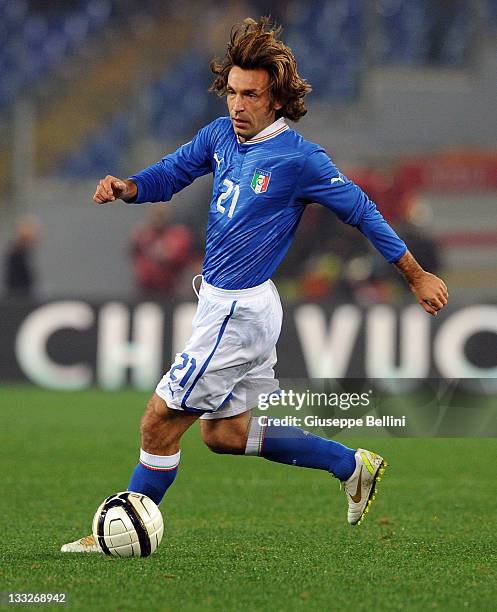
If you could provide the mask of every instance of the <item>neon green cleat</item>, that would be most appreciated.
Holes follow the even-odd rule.
[[[361,524],[365,514],[367,514],[372,504],[376,497],[377,490],[377,486],[388,464],[381,456],[373,452],[358,448],[355,454],[356,466],[353,473],[348,480],[342,482],[341,485],[346,494],[348,503],[348,522],[352,525]]]

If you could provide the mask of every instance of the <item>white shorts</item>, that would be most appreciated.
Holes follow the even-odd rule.
[[[259,395],[277,392],[280,388],[273,369],[277,360],[275,346],[280,333],[282,320],[282,308],[278,293],[272,281],[268,280],[259,286],[241,290],[226,290],[215,287],[203,281],[200,289],[198,306],[192,325],[192,334],[181,354],[177,354],[174,363],[156,387],[156,393],[173,409],[202,414],[201,419],[220,419],[240,414],[257,406]]]

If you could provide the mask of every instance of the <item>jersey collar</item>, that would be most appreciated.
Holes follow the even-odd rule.
[[[240,144],[243,145],[251,145],[266,141],[277,136],[278,135],[289,129],[289,127],[286,123],[284,117],[281,117],[256,135],[250,139]]]

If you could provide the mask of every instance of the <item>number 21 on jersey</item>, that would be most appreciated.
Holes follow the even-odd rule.
[[[217,200],[217,210],[222,213],[225,213],[226,207],[223,203],[231,197],[231,203],[228,210],[228,218],[232,218],[239,197],[240,191],[240,187],[237,183],[236,186],[232,181],[228,179],[224,179],[223,184],[227,190],[221,193]]]

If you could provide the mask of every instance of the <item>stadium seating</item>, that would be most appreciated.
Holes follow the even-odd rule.
[[[19,95],[26,94],[43,76],[53,76],[74,52],[81,48],[90,35],[105,28],[112,16],[115,0],[82,0],[69,3],[30,3],[25,0],[0,0],[0,112],[9,107]]]
[[[210,81],[210,77],[207,68],[207,58],[199,50],[190,50],[187,55],[159,80],[150,86],[150,126],[159,138],[166,138],[172,140],[178,140],[188,134],[205,120],[212,105],[211,97],[207,91]],[[171,109],[181,111],[172,113]],[[178,100],[182,101],[178,107]]]
[[[147,120],[149,130],[159,139],[176,142],[199,127],[209,114],[216,101],[213,95],[208,95],[209,75],[206,69],[206,58],[197,51],[191,51],[181,61],[177,62],[170,72],[151,84],[143,94],[148,100],[149,114]],[[64,159],[60,166],[59,171],[62,175],[83,177],[97,175],[103,167],[117,174],[121,171],[125,172],[123,154],[129,144],[132,134],[131,126],[133,120],[131,112],[121,110],[109,122],[93,134],[75,151]],[[183,95],[188,86],[188,96]],[[175,112],[170,112],[173,107]]]
[[[468,18],[469,0],[456,0],[448,3],[443,0],[379,0],[373,5],[366,5],[359,0],[337,0],[333,3],[322,0],[307,3],[297,0],[291,0],[274,12],[285,24],[284,38],[298,56],[300,73],[313,85],[312,99],[343,105],[352,103],[359,98],[364,70],[371,66],[397,65],[418,67],[431,64],[452,68],[464,67],[468,57],[468,48],[474,32],[474,19]],[[10,32],[0,48],[0,97],[4,104],[12,101],[27,84],[52,72],[77,48],[83,46],[90,34],[106,26],[117,10],[117,0],[81,0],[70,4],[70,8],[50,19],[40,12],[28,13],[26,0],[0,0],[0,8],[7,16],[6,22],[0,24],[0,29]],[[203,123],[219,113],[221,108],[207,91],[209,81],[207,52],[191,47],[164,75],[144,87],[143,98],[147,100],[147,115],[144,126],[154,138],[177,142],[188,136]],[[132,116],[121,108],[82,143],[77,143],[75,150],[66,156],[60,166],[60,172],[65,175],[89,176],[97,173],[101,167],[120,169],[120,153],[132,135]],[[493,0],[485,0],[480,18],[490,28],[497,28],[497,3]],[[206,2],[205,13],[216,9],[215,3]],[[174,117],[170,112],[173,105],[175,109]]]
[[[130,112],[120,112],[107,125],[94,136],[92,136],[75,151],[63,160],[59,169],[60,174],[67,176],[87,177],[96,175],[104,168],[110,173],[121,175],[123,170],[122,152],[129,142],[130,132],[130,127],[132,119]]]
[[[359,0],[339,0],[333,3],[321,1],[310,3],[294,3],[289,6],[285,28],[285,39],[298,57],[300,73],[314,86],[314,95],[335,101],[348,102],[357,98],[360,77],[361,63],[365,41],[363,30],[364,13]]]
[[[471,34],[471,25],[474,21],[470,13],[469,3],[465,0],[456,0],[449,2],[442,0],[382,0],[377,3],[378,11],[377,19],[378,35],[377,54],[376,61],[381,64],[427,65],[434,64],[449,67],[460,67],[464,65],[467,49]]]
[[[359,0],[342,0],[338,20],[325,1],[321,0],[309,6],[303,22],[298,20],[298,14],[302,19],[302,12],[293,14],[289,10],[289,18],[285,28],[285,38],[298,55],[301,73],[314,85],[317,96],[345,102],[357,97],[360,73],[361,41],[361,20]],[[155,138],[176,142],[189,135],[204,122],[214,115],[224,110],[216,101],[215,97],[207,91],[211,76],[206,69],[209,57],[199,49],[190,49],[186,55],[160,79],[150,85],[143,95],[149,102],[148,128]],[[127,144],[123,123],[128,114],[119,112],[119,119],[114,119],[96,132],[77,151],[65,158],[59,170],[64,175],[89,176],[97,174],[102,167],[120,169],[120,151]],[[307,44],[307,39],[315,42],[311,46]],[[320,56],[320,62],[315,61],[316,56]],[[188,88],[188,96],[183,94]],[[170,112],[174,106],[175,114]]]

